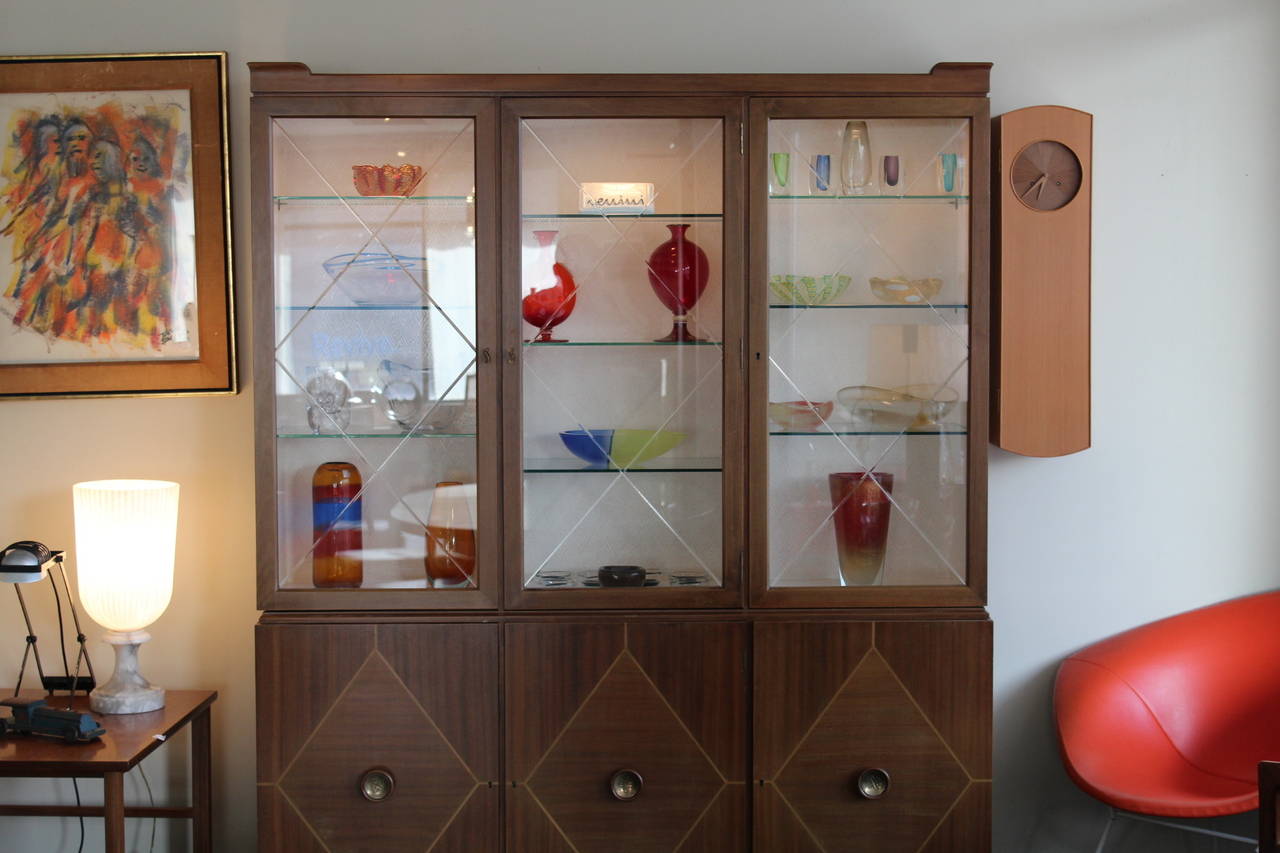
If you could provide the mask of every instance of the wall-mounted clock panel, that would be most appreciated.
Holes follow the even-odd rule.
[[[993,256],[992,441],[1003,449],[1029,456],[1060,456],[1086,449],[1090,444],[1090,299],[1092,115],[1060,106],[1036,106],[1000,115],[993,120],[993,193],[995,246]]]

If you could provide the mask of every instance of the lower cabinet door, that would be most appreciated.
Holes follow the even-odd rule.
[[[974,853],[990,849],[991,739],[991,623],[984,621],[762,622],[754,626],[754,850],[764,853]]]
[[[748,626],[744,623],[714,622],[570,624],[539,622],[506,625],[507,739],[507,850],[516,853],[739,853],[747,849],[747,688]]]
[[[436,853],[497,853],[500,841],[498,626],[478,624],[258,626],[257,635],[259,851],[301,851],[432,851]]]

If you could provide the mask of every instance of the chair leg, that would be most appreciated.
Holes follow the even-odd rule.
[[[1100,839],[1095,849],[1094,853],[1102,853],[1111,828],[1117,816],[1115,809],[1109,807],[1107,820]]]

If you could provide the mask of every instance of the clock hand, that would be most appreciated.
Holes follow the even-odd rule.
[[[1043,186],[1047,178],[1047,174],[1042,174],[1022,195],[1023,200],[1030,195],[1032,191],[1037,189],[1041,192],[1036,195],[1038,199],[1043,190]]]

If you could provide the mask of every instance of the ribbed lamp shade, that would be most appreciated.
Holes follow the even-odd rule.
[[[172,595],[179,483],[150,480],[100,480],[73,485],[78,585],[82,604],[91,617],[102,626],[116,632],[138,631],[153,623],[166,610]]]

